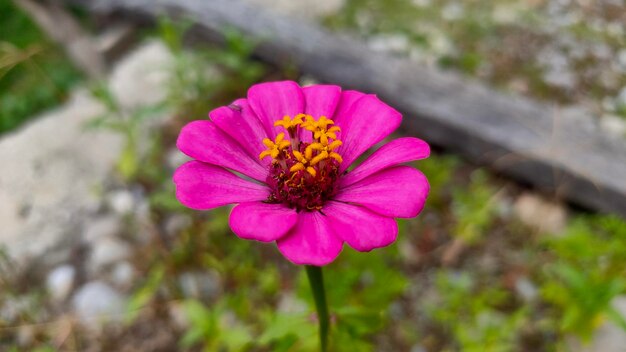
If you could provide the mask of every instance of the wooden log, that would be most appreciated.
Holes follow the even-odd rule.
[[[423,67],[409,60],[372,52],[362,42],[332,33],[316,25],[276,15],[264,9],[249,5],[239,0],[77,0],[96,11],[119,11],[153,17],[163,15],[188,18],[194,21],[202,32],[214,38],[224,28],[234,28],[248,36],[261,40],[256,53],[263,59],[276,64],[294,63],[302,72],[310,74],[323,81],[378,94],[384,100],[405,114],[403,128],[405,133],[421,137],[430,142],[454,151],[479,164],[489,165],[492,169],[545,190],[550,191],[577,204],[604,212],[614,212],[626,217],[626,140],[622,138],[611,138],[598,129],[593,120],[589,117],[493,90],[477,82],[449,72],[443,72]]]

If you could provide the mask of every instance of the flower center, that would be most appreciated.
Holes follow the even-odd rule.
[[[262,160],[268,156],[272,158],[267,179],[267,183],[272,190],[267,202],[274,203],[282,203],[299,210],[313,211],[321,209],[325,201],[331,198],[336,191],[335,182],[339,175],[339,165],[342,161],[342,157],[335,151],[342,143],[337,137],[336,133],[340,131],[340,127],[334,126],[334,121],[322,116],[316,120],[310,115],[299,114],[294,117],[286,116],[275,122],[274,126],[282,126],[287,132],[289,139],[285,138],[285,133],[278,134],[274,141],[265,138],[262,143],[268,148],[259,155]],[[311,142],[304,142],[299,139],[305,135],[311,133]]]

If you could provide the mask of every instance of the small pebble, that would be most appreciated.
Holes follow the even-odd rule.
[[[46,282],[47,289],[51,296],[53,300],[60,301],[64,300],[70,292],[73,286],[75,278],[76,271],[74,267],[70,265],[63,265],[56,268],[48,274]]]

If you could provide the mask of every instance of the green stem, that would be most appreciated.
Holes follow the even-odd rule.
[[[307,274],[313,295],[316,307],[319,324],[320,348],[321,352],[327,352],[329,324],[329,316],[324,286],[322,267],[305,265]]]

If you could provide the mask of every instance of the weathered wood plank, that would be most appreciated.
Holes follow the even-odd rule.
[[[256,53],[265,60],[278,64],[293,63],[302,71],[323,80],[347,87],[375,93],[405,114],[403,130],[461,154],[475,162],[485,164],[502,173],[553,192],[575,203],[605,212],[614,212],[626,217],[626,143],[624,139],[610,138],[597,129],[591,119],[566,112],[524,98],[511,96],[492,90],[478,83],[450,73],[445,73],[422,67],[408,60],[371,52],[363,43],[331,33],[315,25],[279,16],[237,0],[99,0],[91,1],[81,0],[94,10],[103,11],[119,10],[153,17],[159,15],[183,16],[193,19],[204,33],[213,37],[223,28],[232,27],[251,37],[263,39]]]

